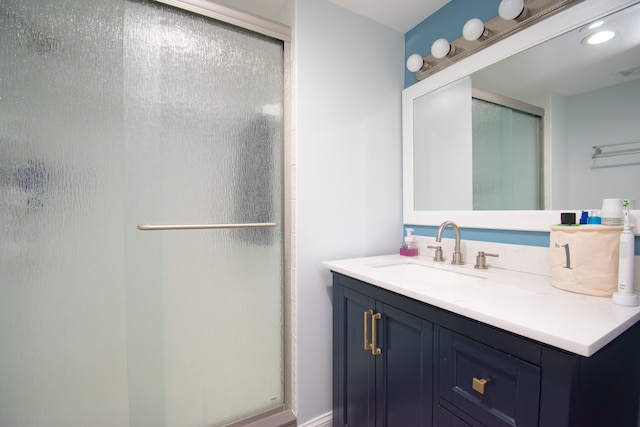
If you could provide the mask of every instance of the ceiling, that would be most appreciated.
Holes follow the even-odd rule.
[[[329,0],[330,2],[396,30],[404,34],[450,1],[451,0]],[[214,0],[219,3],[272,20],[291,25],[288,18],[289,2],[294,0]]]
[[[640,8],[640,3],[600,20],[604,24],[596,29],[591,30],[588,25],[576,29],[477,72],[472,75],[473,86],[519,100],[530,100],[542,93],[552,92],[567,96],[572,96],[632,80],[640,77]],[[607,43],[595,46],[586,46],[580,43],[587,35],[603,29],[616,31],[616,37]]]

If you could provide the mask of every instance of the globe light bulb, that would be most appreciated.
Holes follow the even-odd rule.
[[[513,20],[518,17],[523,13],[524,9],[524,0],[502,0],[499,6],[499,15],[502,19],[509,20]]]
[[[408,57],[408,58],[406,62],[407,69],[412,72],[416,72],[420,70],[424,65],[424,61],[422,56],[418,54],[413,54]]]
[[[440,59],[446,57],[451,51],[451,46],[448,40],[444,39],[445,38],[440,38],[435,41],[432,45],[431,50],[431,54],[436,58]]]
[[[473,41],[479,39],[485,32],[485,28],[484,24],[481,20],[477,18],[473,18],[466,22],[463,28],[463,38],[469,41]]]

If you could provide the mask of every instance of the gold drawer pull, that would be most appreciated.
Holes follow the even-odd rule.
[[[369,334],[368,327],[369,323],[368,318],[373,315],[373,310],[369,310],[364,312],[364,350],[368,351],[372,349],[372,345],[369,341]]]
[[[381,319],[381,313],[376,313],[376,314],[372,316],[372,334],[371,351],[372,355],[379,355],[381,354],[381,350],[377,345],[377,329],[376,324],[377,324],[376,320]]]
[[[472,385],[473,390],[477,391],[478,393],[483,394],[485,393],[485,387],[488,382],[488,380],[484,379],[479,379],[473,376]]]

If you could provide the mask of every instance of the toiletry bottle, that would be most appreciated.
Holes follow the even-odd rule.
[[[419,251],[415,238],[412,234],[414,230],[411,228],[407,228],[406,231],[407,235],[405,236],[403,245],[400,249],[400,255],[407,256],[415,256],[419,255]]]
[[[634,292],[634,235],[630,228],[629,208],[623,210],[624,228],[620,237],[619,261],[618,282],[618,291],[612,295],[612,301],[617,304],[627,306],[636,306],[640,303],[638,297]]]
[[[588,219],[588,224],[597,225],[597,224],[601,224],[601,219],[600,212],[597,210],[591,210]]]
[[[586,211],[582,211],[581,216],[579,222],[582,226],[583,225],[588,223],[588,212]]]

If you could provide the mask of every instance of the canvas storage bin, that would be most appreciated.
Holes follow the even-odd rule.
[[[584,225],[580,226],[552,226],[550,234],[550,249],[551,283],[554,287],[573,292],[597,296],[610,297],[617,289],[617,285],[620,234],[624,230],[622,226]]]

